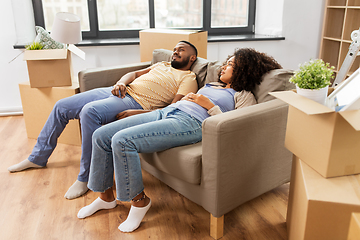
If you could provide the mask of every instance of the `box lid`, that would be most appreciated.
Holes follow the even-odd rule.
[[[43,50],[25,50],[24,56],[24,60],[43,60],[62,59],[66,59],[67,57],[67,49],[45,49]]]
[[[359,131],[360,129],[360,110],[351,110],[349,111],[342,111],[338,112],[356,131]]]
[[[333,112],[335,111],[321,104],[302,96],[292,91],[280,91],[278,92],[270,92],[269,94],[287,103],[305,113],[309,115],[316,114],[320,114]]]
[[[24,60],[43,60],[62,59],[66,59],[67,57],[67,50],[68,50],[78,56],[82,59],[85,60],[85,52],[84,52],[73,44],[69,44],[68,49],[52,49],[32,50],[25,50],[24,56]]]
[[[329,113],[335,112],[335,111],[321,104],[311,100],[296,93],[292,91],[281,91],[277,92],[273,92],[269,93],[271,95],[287,103],[305,113],[311,115]],[[358,132],[360,129],[360,110],[352,110],[350,111],[346,111],[336,112],[339,114]]]
[[[333,178],[325,178],[318,173],[303,161],[299,161],[298,165],[301,169],[301,171],[306,188],[305,190],[307,193],[309,199],[314,200],[329,202],[334,202],[338,203],[360,205],[359,185],[360,183],[360,174],[339,177]]]

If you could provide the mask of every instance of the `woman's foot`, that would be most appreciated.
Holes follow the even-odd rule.
[[[78,213],[77,217],[81,219],[90,216],[96,212],[103,209],[111,209],[116,207],[117,205],[116,200],[110,201],[112,202],[107,202],[98,197],[97,199],[93,201],[90,205],[83,207]]]
[[[42,166],[35,164],[31,162],[27,159],[26,159],[21,162],[17,164],[10,166],[8,169],[9,172],[15,172],[22,171],[29,168],[43,168]]]
[[[144,199],[140,200],[142,201],[134,202],[133,205],[132,205],[127,218],[124,222],[119,225],[118,229],[123,232],[131,232],[138,228],[142,220],[147,212],[151,206],[151,199],[149,198],[144,194]]]
[[[73,199],[81,196],[87,192],[89,190],[87,186],[87,182],[83,182],[76,180],[74,184],[69,188],[64,197],[68,199]]]

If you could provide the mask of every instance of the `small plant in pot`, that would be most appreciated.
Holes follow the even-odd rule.
[[[324,105],[328,91],[328,87],[331,83],[331,79],[333,78],[333,71],[334,67],[320,59],[312,60],[301,65],[300,66],[299,70],[295,71],[294,75],[288,80],[296,85],[297,93],[303,96],[311,99]]]
[[[25,49],[28,50],[40,50],[44,48],[44,45],[38,42],[35,41],[30,44],[25,46]]]

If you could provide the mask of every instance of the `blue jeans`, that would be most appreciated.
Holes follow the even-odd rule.
[[[201,141],[202,137],[202,133],[201,122],[184,112],[178,109],[170,107],[147,113],[132,116],[103,126],[95,131],[93,135],[93,148],[88,187],[95,192],[103,192],[113,186],[114,173],[117,195],[117,199],[121,201],[129,201],[144,190],[142,178],[140,159],[138,153],[148,153],[160,151],[179,146],[195,143]]]
[[[47,164],[48,159],[57,145],[57,140],[67,124],[72,119],[80,119],[82,140],[82,154],[80,164],[80,172],[78,176],[78,180],[84,182],[88,181],[92,147],[91,143],[92,135],[95,130],[103,125],[116,120],[116,115],[124,110],[133,109],[142,109],[141,105],[134,100],[128,93],[124,99],[111,95],[112,86],[106,88],[100,88],[73,95],[73,96],[59,100],[55,105],[38,137],[36,145],[35,145],[31,154],[28,158],[28,160],[38,165],[43,166]]]

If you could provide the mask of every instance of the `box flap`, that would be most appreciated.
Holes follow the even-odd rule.
[[[43,60],[62,59],[66,59],[67,57],[67,49],[47,49],[45,50],[25,50],[24,56],[24,60]]]
[[[82,59],[85,60],[85,52],[80,49],[73,44],[69,44],[68,49],[70,51]]]
[[[278,92],[270,92],[269,94],[287,103],[305,113],[309,115],[327,113],[334,112],[333,110],[325,106],[307,98],[300,95],[292,91],[280,91]]]
[[[360,110],[351,110],[349,111],[342,111],[338,112],[356,131],[359,131],[360,129]]]

